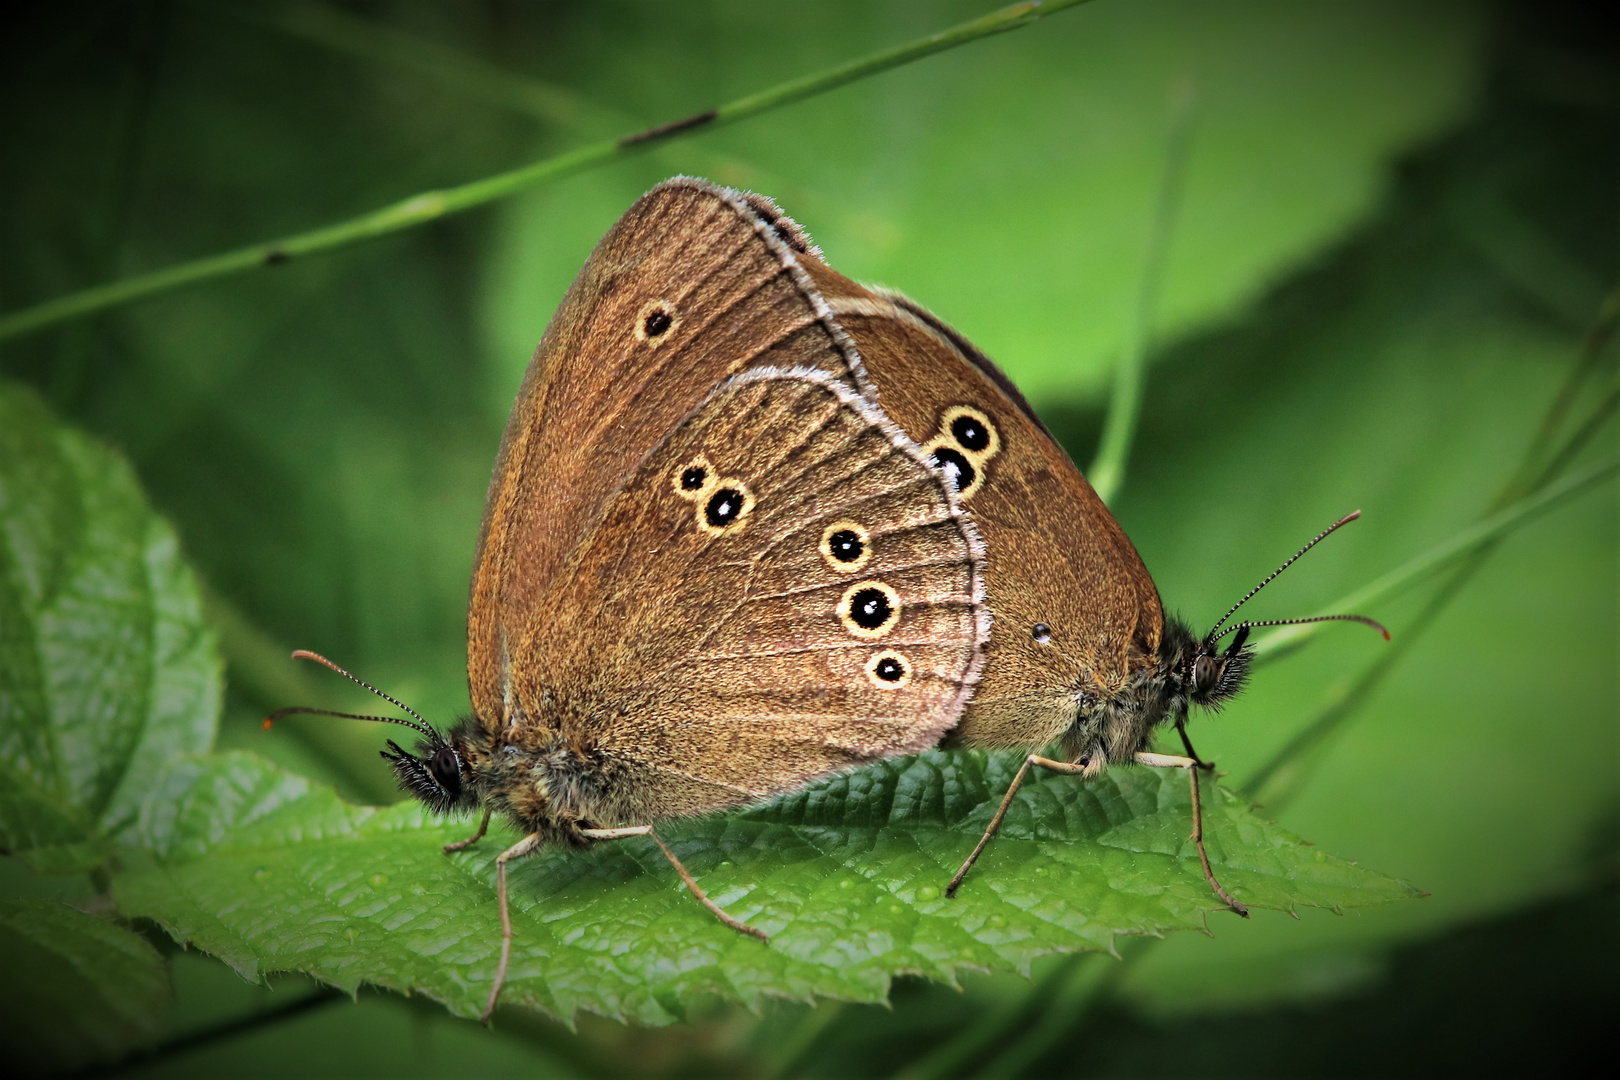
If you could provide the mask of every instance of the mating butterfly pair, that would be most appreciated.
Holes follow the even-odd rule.
[[[525,376],[497,458],[476,555],[468,620],[470,716],[442,735],[422,719],[380,718],[418,729],[419,745],[386,751],[403,786],[438,811],[484,809],[473,843],[500,812],[525,834],[496,860],[504,942],[484,1015],[495,1007],[511,953],[505,864],[542,847],[650,835],[698,900],[734,929],[765,938],[715,905],[653,830],[661,820],[719,812],[790,790],[835,771],[937,745],[1063,749],[1062,760],[1029,754],[994,819],[947,889],[954,893],[1034,765],[1093,777],[1110,763],[1184,767],[1193,790],[1193,840],[1210,887],[1236,912],[1246,911],[1216,880],[1202,846],[1197,757],[1149,753],[1153,731],[1168,723],[1181,734],[1190,704],[1217,706],[1243,684],[1250,622],[1199,637],[1165,615],[1153,582],[1128,538],[1013,384],[961,336],[904,297],[863,287],[833,271],[799,228],[766,199],[679,177],[644,195],[602,239],[562,301]]]

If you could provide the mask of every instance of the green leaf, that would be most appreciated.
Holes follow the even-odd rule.
[[[134,825],[142,799],[156,773],[176,754],[206,749],[214,736],[222,676],[211,636],[201,621],[196,583],[182,562],[173,530],[148,509],[130,467],[105,447],[56,423],[32,392],[0,381],[0,845],[39,871],[65,872],[93,867],[106,857],[110,843]]]
[[[56,902],[0,900],[0,972],[0,1032],[9,1062],[28,1073],[65,1070],[117,1058],[131,1048],[153,1040],[173,997],[167,963],[148,942],[127,929]]]
[[[1035,777],[1021,792],[998,838],[953,901],[942,888],[989,820],[1017,760],[938,751],[860,770],[742,814],[669,825],[663,834],[718,903],[773,936],[768,946],[724,928],[692,900],[650,839],[640,838],[578,851],[549,850],[511,866],[511,889],[516,938],[505,1002],[532,1005],[567,1019],[582,1010],[654,1024],[682,1018],[694,1002],[715,998],[756,1005],[767,996],[883,1001],[893,977],[906,972],[954,985],[961,970],[1026,970],[1043,953],[1112,950],[1116,936],[1204,928],[1207,914],[1223,907],[1208,891],[1187,836],[1189,804],[1183,774],[1124,768],[1087,784],[1063,777]],[[183,761],[162,780],[142,828],[159,865],[121,876],[114,889],[121,912],[154,919],[178,937],[220,957],[248,977],[295,969],[347,990],[366,983],[428,995],[461,1015],[477,1015],[489,988],[501,942],[493,859],[517,837],[502,829],[468,851],[448,856],[439,847],[471,831],[465,823],[434,820],[415,804],[363,809],[250,755],[232,753]],[[1227,887],[1255,908],[1366,906],[1414,895],[1405,884],[1319,853],[1224,793],[1206,798],[1210,853]]]

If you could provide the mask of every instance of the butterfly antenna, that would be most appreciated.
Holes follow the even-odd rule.
[[[1357,510],[1343,517],[1314,538],[1246,594],[1224,614],[1211,629],[1205,639],[1207,644],[1212,644],[1220,639],[1216,634],[1232,615],[1247,602],[1306,553],[1332,533],[1361,516],[1361,511]],[[1333,616],[1328,618],[1362,618]]]
[[[1335,621],[1355,622],[1372,628],[1380,632],[1386,641],[1391,640],[1391,634],[1383,624],[1369,617],[1355,614],[1335,614],[1329,615],[1273,620],[1247,621],[1231,626],[1210,641],[1211,645],[1235,631],[1256,628]]]
[[[314,661],[347,678],[414,717],[415,722],[397,717],[364,715],[301,707],[291,707],[275,711],[265,719],[264,725],[267,729],[277,720],[287,715],[299,714],[322,715],[379,722],[394,723],[413,728],[438,744],[443,739],[421,715],[402,702],[368,683],[321,655],[301,648],[292,653],[292,658]]]
[[[263,720],[263,727],[268,731],[275,722],[286,716],[298,714],[319,715],[360,720],[398,724],[412,728],[437,740],[438,736],[432,729],[403,718],[387,716],[354,714],[310,707],[286,707],[270,714]]]

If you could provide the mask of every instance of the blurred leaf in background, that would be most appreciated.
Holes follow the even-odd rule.
[[[209,748],[218,718],[222,674],[211,634],[203,625],[195,580],[182,562],[173,530],[149,511],[128,465],[77,432],[60,428],[33,392],[0,382],[0,688],[0,847],[44,873],[94,870],[110,858],[116,841],[134,830],[144,794],[172,757]]]
[[[670,172],[695,172],[776,195],[848,274],[901,288],[957,325],[1018,377],[1078,461],[1088,461],[1143,261],[1174,94],[1189,86],[1196,106],[1185,193],[1170,243],[1143,424],[1118,512],[1173,608],[1202,624],[1328,521],[1358,506],[1367,516],[1267,592],[1261,614],[1301,614],[1347,592],[1477,519],[1518,459],[1620,269],[1614,37],[1575,6],[1443,4],[1097,4],[458,220],[139,305],[2,347],[0,372],[34,383],[66,419],[121,447],[211,587],[233,683],[220,742],[254,749],[356,798],[393,799],[371,735],[292,720],[264,738],[256,718],[289,699],[285,644],[319,648],[439,718],[464,708],[462,619],[469,559],[500,423],[537,334],[590,246],[635,195]],[[925,1061],[924,1075],[1048,1074],[1076,1063],[1146,1074],[1194,1071],[1154,1040],[1197,1040],[1200,1071],[1266,1071],[1250,1044],[1303,1023],[1300,1002],[1360,994],[1337,1028],[1326,1005],[1277,1071],[1378,1071],[1474,1021],[1436,1006],[1402,1031],[1379,1005],[1415,978],[1435,1002],[1517,985],[1579,987],[1582,1000],[1615,1001],[1615,939],[1594,912],[1612,911],[1616,744],[1616,505],[1612,485],[1513,537],[1464,591],[1268,813],[1332,851],[1425,886],[1432,898],[1353,917],[1266,918],[1127,952],[1127,962],[1037,963],[1034,986],[1012,975],[967,980],[966,991],[903,984],[893,1009],[777,1006],[760,1018],[720,1007],[661,1033],[586,1020],[577,1036],[536,1019],[487,1039],[389,996],[311,1012],[150,1067],[208,1070],[297,1062],[308,1047],[332,1070],[381,1067],[418,1038],[411,1065],[518,1061],[543,1074],[876,1075]],[[151,3],[30,8],[1,45],[8,87],[0,105],[0,307],[9,310],[101,280],[319,223],[672,117],[978,14],[976,5],[361,5],[333,8],[362,29],[348,46],[272,9],[251,20],[226,5]],[[1242,786],[1384,647],[1331,633],[1314,649],[1265,669],[1233,709],[1193,726],[1200,747]],[[177,967],[176,1039],[223,1028],[303,993],[294,979],[262,992],[191,958]],[[575,118],[492,104],[445,63],[402,63],[393,33],[584,103]],[[1447,1061],[1503,1062],[1504,1024]],[[1574,1032],[1580,1016],[1546,997],[1541,1030]],[[1422,594],[1375,611],[1401,636]],[[1352,1024],[1391,1024],[1345,1056]],[[343,689],[315,681],[311,704],[348,704]]]
[[[7,976],[0,984],[0,1033],[4,1034],[8,1060],[27,1074],[120,1060],[130,1049],[154,1040],[163,1030],[173,991],[167,966],[155,948],[135,933],[61,903],[47,901],[0,899],[0,968]]]

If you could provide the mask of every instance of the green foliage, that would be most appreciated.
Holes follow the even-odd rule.
[[[515,864],[510,875],[517,940],[504,1002],[532,1004],[567,1019],[579,1009],[654,1024],[684,1017],[693,1002],[717,998],[757,1006],[766,997],[884,1001],[893,976],[904,972],[954,984],[959,970],[1028,970],[1031,959],[1050,952],[1113,949],[1115,936],[1202,928],[1207,913],[1221,908],[1204,883],[1188,835],[1187,789],[1180,773],[1123,769],[1089,785],[1058,777],[1028,786],[994,845],[954,901],[942,887],[982,830],[1011,776],[1007,760],[934,752],[846,775],[742,815],[672,825],[663,831],[715,900],[772,936],[768,947],[723,927],[692,900],[651,841],[641,838],[575,851],[549,851]],[[152,919],[255,979],[274,971],[300,970],[348,991],[367,984],[426,994],[463,1016],[478,1015],[493,975],[501,937],[492,860],[517,837],[499,829],[471,850],[446,857],[440,847],[469,828],[433,819],[413,803],[380,810],[345,805],[330,792],[244,754],[180,762],[156,789],[141,829],[158,865],[117,879],[120,910]],[[1230,890],[1256,908],[1357,907],[1411,896],[1407,886],[1315,851],[1226,794],[1209,800],[1209,851]]]
[[[154,774],[177,754],[206,749],[212,743],[222,689],[220,665],[201,621],[195,580],[181,559],[173,530],[149,511],[128,464],[77,432],[57,426],[32,392],[0,382],[0,748],[0,846],[39,870],[59,873],[96,867],[133,825]]]
[[[1389,3],[1323,5],[1159,0],[1087,5],[1026,31],[927,61],[875,85],[794,108],[789,138],[778,125],[751,124],[668,150],[655,165],[621,165],[515,201],[500,213],[483,302],[495,409],[504,414],[530,351],[573,273],[603,231],[641,191],[673,167],[770,194],[801,222],[845,275],[899,288],[967,332],[1035,399],[1100,398],[1126,338],[1177,95],[1193,97],[1192,150],[1154,329],[1169,339],[1233,317],[1277,279],[1366,216],[1383,193],[1389,159],[1455,121],[1466,110],[1479,75],[1480,12],[1465,5]],[[789,41],[811,67],[860,50],[855,44],[926,32],[980,7],[970,0],[941,9],[847,5],[834,17],[825,6],[729,5],[686,9],[654,24],[605,16],[584,33],[613,33],[602,54],[554,57],[550,66],[590,100],[627,102],[642,116],[680,115],[779,78],[781,56],[758,41]]]
[[[1304,278],[1249,324],[1188,347],[1197,358],[1158,384],[1119,511],[1169,602],[1202,624],[1337,514],[1359,507],[1366,516],[1312,554],[1252,605],[1258,617],[1315,611],[1478,518],[1514,468],[1577,353],[1577,337],[1529,305],[1485,265],[1466,238],[1432,227],[1429,209],[1504,191],[1537,208],[1536,226],[1560,237],[1579,228],[1532,199],[1549,178],[1473,175],[1403,197],[1324,272]],[[1420,883],[1434,898],[1399,916],[1257,924],[1192,951],[1173,939],[1130,972],[1128,991],[1135,1000],[1161,1010],[1289,997],[1310,980],[1351,984],[1377,974],[1376,949],[1434,928],[1534,901],[1582,874],[1593,825],[1614,803],[1615,689],[1615,531],[1612,493],[1595,493],[1516,534],[1341,733],[1297,767],[1296,795],[1285,807],[1258,793],[1294,828],[1327,848]],[[1323,635],[1317,647],[1257,672],[1242,698],[1217,718],[1190,726],[1196,742],[1242,785],[1387,647],[1374,635],[1345,627]],[[1410,633],[1421,594],[1377,606],[1399,640]],[[1567,757],[1530,750],[1528,732],[1596,751]],[[1452,154],[1507,136],[1498,128],[1472,133]],[[1189,472],[1188,460],[1225,464]]]
[[[0,899],[0,1012],[0,1031],[9,1064],[28,1073],[69,1069],[114,1059],[157,1036],[173,997],[167,966],[156,950],[140,936],[107,921],[55,902]]]
[[[1077,460],[1090,459],[1106,372],[1130,316],[1175,85],[1191,71],[1199,92],[1187,198],[1176,220],[1141,429],[1117,511],[1173,609],[1203,625],[1314,531],[1355,506],[1367,514],[1251,604],[1257,616],[1301,614],[1353,590],[1475,521],[1527,443],[1616,267],[1612,103],[1589,74],[1608,62],[1540,5],[1102,3],[561,185],[500,209],[132,308],[62,334],[6,344],[3,371],[40,388],[68,422],[118,446],[248,635],[226,636],[233,683],[219,737],[358,800],[393,797],[374,728],[293,717],[266,736],[257,721],[282,704],[358,705],[325,674],[296,693],[287,647],[317,647],[440,720],[463,708],[466,575],[493,449],[521,367],[562,289],[602,230],[638,192],[673,172],[694,172],[776,195],[847,272],[904,289],[954,322],[1017,375]],[[1341,917],[1256,913],[1109,958],[1033,960],[1034,984],[1015,974],[895,983],[888,1007],[771,1007],[758,1019],[665,996],[647,1008],[689,1021],[653,1034],[582,1019],[578,1038],[512,1009],[495,1040],[433,1008],[381,994],[217,1047],[198,1069],[305,1060],[306,1039],[334,1069],[375,1070],[383,1060],[464,1072],[473,1048],[544,1060],[541,1042],[597,1075],[758,1072],[798,1059],[793,1073],[882,1075],[959,1036],[973,1035],[994,1072],[1014,1044],[1033,1075],[1100,1060],[1126,1016],[1237,1008],[1375,985],[1391,948],[1512,911],[1580,880],[1591,861],[1593,825],[1614,807],[1616,538],[1613,499],[1600,492],[1513,536],[1333,739],[1290,771],[1292,800],[1259,808],[1326,849],[1423,885],[1432,898]],[[4,175],[0,255],[6,310],[105,279],[321,223],[686,111],[925,32],[986,7],[966,1],[947,12],[913,5],[370,5],[365,18],[518,77],[540,76],[585,105],[577,128],[501,111],[426,68],[402,68],[179,5],[150,67],[114,8],[59,16],[60,47],[7,46]],[[1186,852],[1183,779],[1128,770],[1097,788],[1042,777],[958,901],[986,905],[1055,854],[1022,863],[1045,800],[1063,792],[1075,829],[1099,835],[1083,811],[1109,792],[1160,793],[1174,811],[1144,818],[1144,838],[1072,845],[1125,882],[1163,881],[1180,926],[1203,912]],[[1266,666],[1230,710],[1191,729],[1235,790],[1387,648],[1374,635],[1336,626],[1286,662]],[[645,841],[574,856],[546,855],[515,872],[524,991],[551,994],[541,950],[578,951],[528,915],[590,887],[638,888],[661,922],[712,948],[768,950],[718,935]],[[256,763],[290,807],[327,808],[310,844],[362,848],[393,822],[436,890],[482,899],[464,973],[485,980],[494,946],[486,849],[446,858],[435,845],[451,835],[403,809],[366,812]],[[775,879],[720,865],[729,835],[788,837],[784,858],[821,847],[776,809],[672,830],[680,852],[738,914]],[[177,1027],[246,1015],[274,998],[192,955],[175,968],[224,980],[183,985]],[[129,847],[114,889],[124,901],[209,870],[181,847],[153,859]],[[255,971],[303,965],[299,947],[174,910]],[[946,829],[878,832],[916,866],[945,867],[973,838],[965,817]],[[1261,849],[1227,844],[1232,821],[1256,819],[1221,793],[1222,874],[1252,892],[1281,886],[1231,865]],[[381,866],[301,903],[363,911]],[[1459,1002],[1498,993],[1487,972],[1435,978],[1435,995]],[[1371,611],[1407,640],[1422,594]],[[1516,1015],[1542,1017],[1553,1039],[1568,1016],[1502,988]],[[335,968],[343,946],[312,919],[309,953]],[[1002,972],[1019,966],[1015,945],[971,930]],[[1328,1068],[1338,1044],[1325,1032],[1290,1044]],[[914,913],[880,871],[851,885]],[[1427,1016],[1403,983],[1389,992],[1417,1032]],[[1092,982],[1125,1003],[1081,1021]],[[1250,1075],[1256,1059],[1241,1047],[1208,1065]],[[372,942],[380,925],[360,913],[332,924]],[[1593,942],[1589,914],[1547,957]],[[1196,1029],[1175,1027],[1159,1041],[1179,1056]],[[872,859],[862,848],[831,843],[818,858]],[[1611,1003],[1613,988],[1572,982],[1566,990]],[[1064,1042],[1030,1050],[1035,1029]]]
[[[492,884],[500,831],[473,851],[446,858],[440,847],[459,832],[409,803],[382,810],[346,805],[333,792],[248,754],[191,754],[208,748],[217,706],[218,664],[172,534],[146,507],[127,467],[91,440],[57,425],[30,392],[0,386],[5,445],[0,524],[5,533],[14,600],[6,625],[33,631],[10,647],[8,769],[8,843],[37,868],[66,872],[120,857],[114,892],[124,916],[149,918],[254,978],[290,969],[352,991],[364,983],[428,994],[463,1015],[476,1015],[494,970],[500,924]],[[693,1001],[716,998],[756,1005],[766,996],[882,1001],[895,974],[911,973],[955,984],[958,970],[1027,970],[1032,958],[1052,951],[1112,950],[1115,936],[1202,927],[1206,913],[1219,908],[1198,871],[1181,776],[1125,772],[1088,785],[1061,778],[1027,785],[997,842],[957,900],[945,900],[941,887],[987,823],[1012,774],[1003,760],[938,752],[840,777],[741,816],[672,825],[669,836],[718,900],[774,938],[769,948],[734,935],[692,902],[649,841],[624,841],[590,853],[552,852],[524,861],[512,875],[521,933],[508,997],[570,1018],[578,1009],[651,1023],[681,1017]],[[1316,853],[1225,794],[1210,800],[1209,848],[1230,889],[1257,908],[1360,906],[1408,896],[1407,886]],[[72,765],[92,750],[96,770],[75,787]]]

